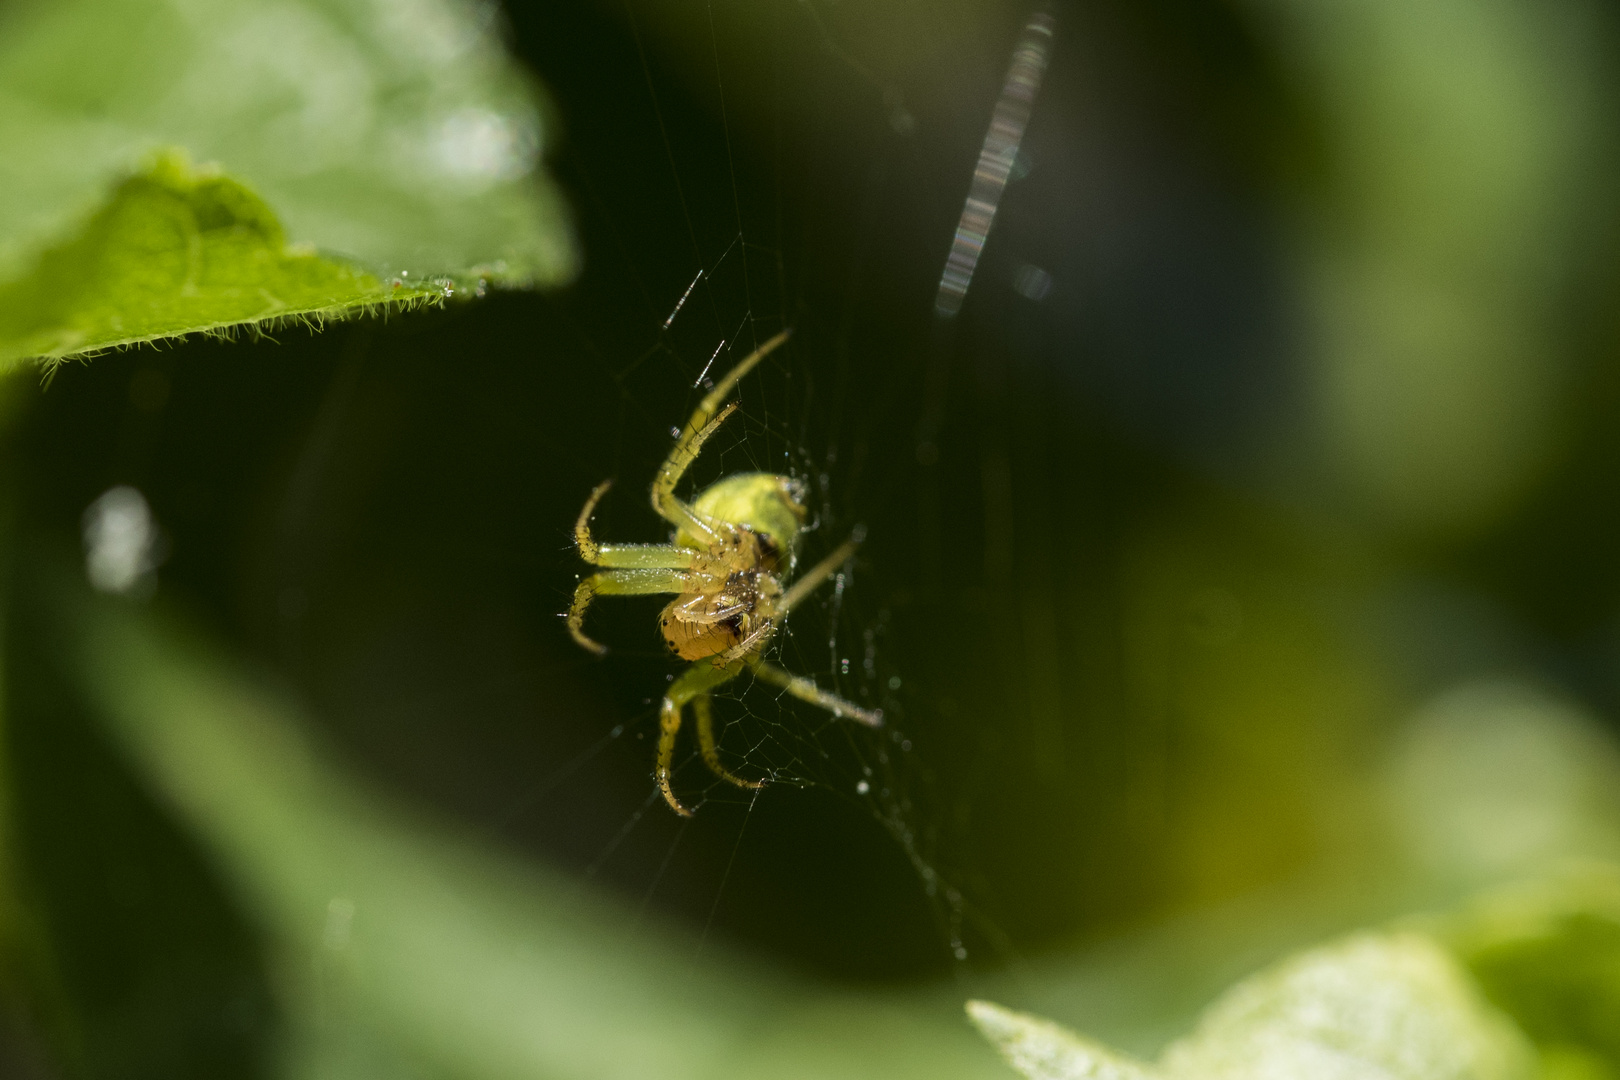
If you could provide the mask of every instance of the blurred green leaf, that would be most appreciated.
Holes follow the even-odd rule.
[[[1386,790],[1399,858],[1384,857],[1327,890],[1349,896],[1348,881],[1363,898],[1409,873],[1408,887],[1387,896],[1389,915],[1364,912],[1355,921],[1380,923],[1396,911],[1442,904],[1441,913],[1402,921],[1400,933],[1361,936],[1298,955],[1232,988],[1204,1013],[1193,1034],[1170,1046],[1157,1065],[1140,1065],[1051,1023],[980,1002],[968,1006],[981,1030],[1021,1072],[1030,1077],[1232,1077],[1539,1076],[1546,1080],[1616,1080],[1620,1072],[1620,871],[1614,860],[1616,765],[1613,743],[1582,710],[1533,686],[1499,678],[1467,681],[1433,697],[1417,710],[1393,748]],[[1276,907],[1238,909],[1224,931],[1219,921],[1203,920],[1102,973],[1078,968],[1052,974],[1047,986],[1007,985],[1007,991],[1041,998],[1044,1011],[1082,1014],[1092,1029],[1110,1027],[1110,1005],[1123,999],[1125,1011],[1174,1013],[1174,996],[1141,994],[1140,979],[1155,967],[1179,985],[1196,984],[1234,926],[1252,936],[1261,926],[1282,927],[1323,901],[1300,896]],[[1114,1014],[1109,1038],[1146,1054],[1171,1036],[1142,1039],[1142,1016],[1123,1026]]]
[[[557,282],[571,274],[575,259],[561,199],[537,168],[544,132],[539,90],[509,61],[492,29],[493,6],[452,0],[372,5],[353,0],[223,2],[219,0],[27,0],[6,6],[0,20],[0,367],[34,356],[65,357],[112,346],[293,316],[330,317],[384,303],[505,285]],[[192,173],[172,150],[209,167]]]
[[[1513,506],[1551,459],[1561,365],[1568,362],[1560,337],[1569,287],[1553,268],[1577,261],[1611,158],[1604,30],[1597,8],[1580,0],[1550,3],[1372,0],[1325,4],[1302,0],[1253,0],[1244,6],[1273,41],[1321,124],[1325,152],[1315,192],[1295,205],[1291,244],[1307,320],[1302,355],[1314,373],[1318,430],[1344,489],[1382,526],[1439,536],[1482,527]]]
[[[1387,935],[1366,934],[1292,958],[1236,986],[1210,1008],[1194,1034],[1168,1049],[1163,1060],[1166,1074],[1181,1077],[1307,1076],[1325,1078],[1506,1078],[1534,1075],[1534,1056],[1522,1036],[1484,1001],[1459,965],[1431,939],[1414,933]]]
[[[1612,868],[1596,868],[1494,893],[1475,902],[1447,924],[1447,940],[1475,976],[1489,998],[1518,1022],[1551,1062],[1547,1074],[1598,1079],[1620,1077],[1620,874]]]
[[[984,1001],[968,1001],[966,1008],[971,1019],[1014,1068],[1032,1080],[1146,1080],[1154,1074],[1150,1067],[1136,1063],[1098,1044],[1080,1037],[1056,1024]]]
[[[1535,1075],[1536,1057],[1524,1038],[1483,1000],[1464,972],[1446,952],[1424,935],[1406,933],[1389,935],[1366,934],[1294,957],[1237,985],[1209,1008],[1194,1033],[1169,1047],[1156,1069],[1135,1066],[1050,1024],[979,1004],[970,1005],[970,1014],[1010,1060],[1032,1080],[1162,1076],[1192,1080],[1292,1077],[1326,1080],[1504,1080]]]
[[[57,575],[45,593],[52,649],[64,658],[72,679],[141,774],[203,842],[264,932],[275,956],[289,1025],[284,1076],[338,1078],[677,1077],[975,1078],[996,1076],[994,1057],[966,1029],[948,998],[835,991],[753,963],[627,909],[595,890],[519,861],[386,798],[337,764],[302,732],[297,713],[208,647],[127,604],[93,596]]]

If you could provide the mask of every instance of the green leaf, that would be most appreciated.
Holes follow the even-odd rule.
[[[1155,1075],[1151,1069],[1071,1032],[1057,1024],[1010,1010],[987,1001],[969,1001],[966,1006],[968,1014],[983,1035],[997,1047],[1008,1062],[1030,1080],[1146,1080]]]
[[[561,200],[537,169],[545,126],[539,89],[508,59],[491,27],[492,6],[457,0],[423,0],[375,5],[346,0],[22,0],[0,12],[0,369],[29,357],[60,358],[112,346],[297,316],[332,317],[387,303],[565,280],[576,259]]]
[[[1510,1015],[1538,1045],[1549,1064],[1546,1074],[1597,1079],[1620,1077],[1620,870],[1598,867],[1486,895],[1449,921],[1447,940],[1494,1003]]]
[[[219,332],[240,324],[258,325],[295,315],[314,320],[339,316],[367,302],[420,300],[442,294],[439,290],[386,288],[375,277],[348,265],[287,244],[280,224],[265,203],[241,184],[207,170],[194,170],[179,156],[168,156],[118,186],[107,203],[69,242],[43,253],[31,275],[0,286],[0,340],[12,348],[11,356],[59,357],[108,346],[126,345],[187,331]]]
[[[1162,1062],[1167,1076],[1221,1078],[1293,1076],[1335,1080],[1503,1080],[1534,1075],[1534,1055],[1520,1034],[1484,1001],[1459,965],[1431,939],[1414,933],[1386,935],[1365,934],[1297,956],[1238,985],[1213,1004],[1193,1034],[1168,1049]]]
[[[1486,1003],[1459,965],[1432,939],[1415,933],[1365,934],[1296,956],[1235,986],[1210,1007],[1192,1034],[1168,1048],[1156,1068],[1143,1068],[1047,1023],[976,1002],[969,1012],[1014,1065],[1032,1080],[1161,1077],[1171,1080],[1268,1080],[1273,1077],[1318,1080],[1513,1080],[1535,1076],[1536,1055],[1514,1026]]]
[[[649,917],[586,884],[514,857],[373,789],[307,733],[298,711],[206,645],[139,607],[98,595],[56,568],[29,576],[31,623],[139,774],[197,836],[267,939],[287,1029],[281,1076],[335,1080],[392,1080],[401,1076],[496,1080],[518,1077],[616,1077],[882,1080],[991,1080],[1001,1069],[992,1054],[959,1023],[952,999],[835,990],[794,977]]]

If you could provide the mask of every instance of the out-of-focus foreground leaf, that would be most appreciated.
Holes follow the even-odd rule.
[[[180,334],[295,317],[329,318],[384,303],[440,297],[488,283],[517,285],[559,281],[572,272],[574,254],[559,196],[537,170],[544,130],[538,90],[507,58],[491,27],[494,5],[448,0],[373,5],[351,0],[231,0],[22,0],[0,13],[0,367],[31,357],[57,358]],[[200,174],[185,167],[186,159],[208,165]]]
[[[1440,936],[1465,963],[1487,995],[1514,1018],[1541,1050],[1547,1076],[1593,1079],[1620,1077],[1620,875],[1596,870],[1495,891],[1469,905],[1442,925]]]
[[[968,1014],[1015,1068],[1032,1080],[1120,1080],[1288,1077],[1504,1080],[1534,1076],[1599,1080],[1620,1075],[1620,1045],[1615,1018],[1620,1016],[1620,875],[1608,866],[1491,893],[1455,914],[1426,921],[1423,929],[1364,935],[1298,955],[1237,985],[1207,1010],[1194,1033],[1170,1046],[1156,1065],[1140,1064],[1048,1021],[983,1002],[969,1002]]]
[[[679,931],[649,924],[593,890],[527,866],[394,804],[333,764],[302,733],[294,712],[211,651],[135,609],[66,585],[50,591],[52,636],[81,690],[140,772],[204,843],[265,933],[276,961],[290,1037],[282,1075],[353,1079],[438,1074],[466,1078],[553,1077],[995,1077],[1000,1068],[943,997],[921,1000],[826,990],[746,963]]]
[[[1536,1076],[1566,1080],[1614,1080],[1620,1070],[1620,871],[1613,797],[1620,773],[1612,740],[1566,700],[1512,680],[1486,678],[1436,694],[1413,712],[1385,765],[1382,814],[1393,828],[1382,855],[1326,887],[1234,909],[1225,919],[1198,920],[1123,963],[1061,968],[1000,987],[997,993],[1035,1003],[1037,1012],[1079,1017],[1085,1030],[1106,1032],[1108,1044],[1073,1034],[1053,1022],[984,1002],[969,1003],[969,1015],[1016,1069],[1032,1078],[1484,1077]],[[1293,949],[1294,956],[1240,981],[1199,1014],[1192,1006],[1217,994],[1213,983],[1193,996],[1167,991],[1224,967],[1228,982]],[[1347,899],[1362,894],[1313,931],[1298,917],[1329,895]],[[1383,927],[1310,950],[1302,945],[1334,934],[1333,923]],[[1127,1056],[1111,1046],[1156,1058],[1154,1065]],[[1379,896],[1379,878],[1396,889]],[[1399,912],[1438,911],[1418,918]]]
[[[1085,1039],[1047,1020],[1010,1010],[986,1001],[968,1001],[967,1013],[988,1040],[994,1044],[1013,1067],[1031,1080],[1146,1080],[1153,1075],[1152,1067],[1134,1061],[1090,1040]]]
[[[271,944],[290,1034],[282,1075],[367,1078],[414,1072],[472,1078],[517,1076],[990,1077],[998,1067],[951,1023],[946,994],[877,995],[826,990],[699,944],[678,930],[647,925],[588,888],[517,863],[379,795],[327,759],[289,708],[214,652],[148,613],[47,575],[41,589],[49,637],[85,698],[144,777],[209,848]],[[1149,1066],[1029,1017],[978,1002],[970,1008],[981,1029],[1029,1076],[1040,1080],[1287,1077],[1507,1080],[1538,1075],[1593,1080],[1616,1075],[1611,1021],[1620,998],[1620,874],[1603,864],[1529,888],[1498,890],[1452,914],[1306,951],[1242,982],[1210,1006],[1194,1030]]]
[[[1215,1080],[1272,1077],[1314,1077],[1326,1080],[1509,1080],[1533,1075],[1534,1057],[1524,1039],[1483,1001],[1453,959],[1425,937],[1408,934],[1384,936],[1366,935],[1297,957],[1238,985],[1211,1008],[1195,1033],[1170,1047],[1156,1068],[1132,1065],[1054,1025],[979,1002],[969,1003],[970,1015],[1016,1067],[1033,1080],[1093,1080],[1159,1077]]]

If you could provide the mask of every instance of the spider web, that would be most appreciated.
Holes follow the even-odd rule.
[[[878,823],[912,867],[920,889],[935,912],[941,943],[954,961],[968,958],[962,928],[968,906],[960,890],[939,870],[939,832],[922,824],[929,778],[919,740],[914,738],[904,676],[885,647],[892,618],[868,556],[859,552],[791,614],[764,653],[767,659],[854,703],[883,712],[885,723],[879,731],[787,697],[785,692],[746,673],[713,693],[721,759],[741,777],[767,781],[760,791],[743,790],[712,773],[699,755],[689,708],[674,760],[674,782],[681,801],[700,814],[726,804],[752,809],[785,787],[820,790],[854,805]],[[689,470],[679,492],[688,498],[717,479],[740,472],[769,471],[797,479],[811,493],[798,563],[801,573],[863,525],[857,478],[840,461],[840,444],[829,440],[829,413],[837,414],[838,394],[821,394],[796,367],[790,347],[739,387],[740,409]],[[744,294],[745,252],[772,266],[780,252],[735,235],[713,263],[696,274],[659,326],[656,343],[614,377],[630,398],[653,410],[636,388],[639,381],[669,382],[672,372],[689,391],[673,414],[672,436],[702,393],[784,321],[780,316],[757,317]],[[657,730],[657,696],[632,723],[613,728],[613,739],[635,738],[649,759]],[[620,841],[648,815],[666,813],[661,797],[650,785],[646,802],[590,865],[592,874],[613,858]],[[713,347],[713,309],[734,309],[744,306],[740,319]],[[633,660],[669,669],[669,660],[655,651],[643,650]],[[667,866],[662,863],[646,888],[650,898]],[[717,879],[711,919],[727,883]],[[648,620],[650,604],[642,603],[639,619]],[[711,308],[708,328],[702,326],[704,306]]]
[[[881,185],[885,157],[904,152],[916,122],[902,95],[867,69],[819,7],[809,2],[750,5],[711,4],[673,27],[633,0],[623,10],[622,25],[634,43],[640,86],[620,89],[629,136],[656,148],[659,168],[643,176],[647,205],[626,205],[605,174],[612,167],[579,148],[559,166],[579,192],[586,231],[611,247],[586,253],[617,265],[625,318],[640,330],[589,328],[598,367],[610,380],[619,408],[611,420],[613,473],[621,482],[593,527],[606,542],[658,542],[669,529],[632,504],[703,392],[768,336],[790,328],[795,338],[738,386],[739,410],[690,469],[679,492],[685,499],[725,475],[761,470],[801,479],[810,493],[798,569],[812,565],[863,524],[876,500],[894,497],[871,453],[873,430],[888,422],[882,402],[926,397],[917,371],[856,369],[851,357],[858,322],[871,314],[872,252],[863,248],[860,201]],[[836,718],[746,674],[713,694],[721,758],[737,775],[769,781],[763,791],[742,790],[709,772],[698,753],[690,710],[677,745],[673,782],[682,801],[705,820],[725,806],[742,808],[732,859],[762,800],[782,798],[784,788],[811,789],[839,799],[876,823],[908,864],[936,923],[940,954],[957,963],[969,958],[964,924],[979,921],[958,882],[947,808],[928,765],[928,726],[888,645],[898,575],[874,560],[908,553],[904,542],[876,537],[789,617],[765,654],[781,667],[886,717],[881,731]],[[659,650],[619,645],[645,640],[653,605],[607,599],[591,609],[592,634],[614,643],[617,677],[648,686],[641,710],[605,735],[603,742],[630,742],[649,764],[657,731],[658,687],[678,674]],[[829,83],[858,98],[870,129],[850,136],[804,131],[804,116]],[[871,156],[854,191],[831,176],[794,177],[790,159],[806,145]],[[668,812],[650,782],[645,802],[589,862],[588,874],[603,872],[652,816]],[[822,238],[807,224],[830,212],[804,203],[844,197],[840,235]],[[683,49],[698,77],[683,83],[660,68],[659,49]],[[648,902],[679,855],[680,831],[643,885]],[[724,899],[730,862],[711,883],[710,920]],[[693,112],[717,121],[708,130],[687,121]],[[932,297],[924,295],[917,311],[929,317]],[[708,70],[690,59],[708,49]]]

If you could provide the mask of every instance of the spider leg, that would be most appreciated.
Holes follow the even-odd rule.
[[[661,467],[652,489],[652,507],[663,517],[701,539],[712,542],[713,536],[707,525],[692,512],[689,506],[674,497],[673,492],[681,477],[700,451],[702,445],[735,406],[731,406],[717,417],[721,404],[740,380],[762,360],[785,342],[792,332],[784,330],[761,345],[731,369],[702,400],[677,438],[676,444]]]
[[[692,705],[697,722],[697,733],[700,750],[706,764],[711,771],[723,779],[741,788],[756,790],[764,787],[764,781],[749,781],[736,776],[724,767],[720,760],[714,730],[712,700],[707,692],[693,698]]]
[[[582,629],[585,613],[592,601],[599,595],[641,595],[684,592],[686,588],[687,577],[684,571],[670,568],[608,570],[596,573],[581,581],[576,589],[572,603],[565,617],[568,629],[574,640],[584,648],[598,655],[606,654],[607,648],[584,634]]]
[[[697,514],[688,504],[674,496],[673,491],[680,477],[700,452],[703,445],[737,407],[735,403],[729,405],[690,438],[683,436],[660,469],[653,483],[650,494],[652,507],[661,516],[706,544],[712,544],[717,536],[709,521]]]
[[[882,710],[868,710],[821,689],[809,678],[792,674],[757,657],[748,663],[758,677],[780,687],[789,695],[824,709],[840,719],[849,718],[874,728],[883,726]]]
[[[721,667],[700,661],[691,667],[670,686],[661,704],[660,731],[656,762],[656,780],[665,800],[674,811],[684,817],[692,817],[692,811],[683,806],[673,792],[671,782],[675,741],[682,722],[682,713],[687,703],[736,677],[744,669],[741,662]]]
[[[781,615],[779,614],[764,623],[735,645],[716,656],[713,661],[720,664],[729,663],[760,652],[779,627]]]
[[[856,534],[852,536],[798,579],[783,595],[778,603],[778,613],[784,615],[818,587],[854,554],[864,537],[859,529]]]
[[[599,500],[611,488],[612,480],[601,482],[592,492],[577,519],[574,531],[576,545],[582,559],[591,564],[606,567],[684,569],[689,568],[698,554],[693,550],[673,545],[609,545],[596,542],[590,532],[589,521]]]
[[[791,335],[792,330],[784,330],[765,342],[731,369],[708,393],[691,416],[681,436],[682,441],[690,439],[694,433],[705,426],[737,383],[763,359],[787,341]],[[672,451],[671,460],[676,455]]]

